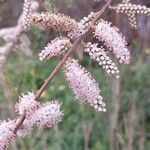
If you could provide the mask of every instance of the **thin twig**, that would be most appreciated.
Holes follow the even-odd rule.
[[[76,40],[73,45],[71,45],[69,50],[65,55],[63,58],[54,69],[47,79],[45,81],[41,87],[37,92],[35,96],[35,100],[38,100],[41,95],[45,89],[46,89],[48,85],[55,76],[60,70],[61,68],[65,63],[74,50],[75,50],[80,43],[91,30],[93,25],[95,25],[95,24],[99,18],[100,18],[103,13],[111,3],[112,0],[108,0],[107,2],[100,11],[96,13],[96,16],[92,23],[88,28],[86,33]],[[26,117],[25,118],[25,113],[24,113],[20,120],[17,124],[15,130],[14,128],[14,132],[16,135],[18,128],[19,130],[19,128],[23,123]]]
[[[23,123],[26,117],[25,112],[21,117],[21,118],[16,125],[15,129],[14,130],[14,134],[16,134],[18,129],[19,129],[19,128]]]

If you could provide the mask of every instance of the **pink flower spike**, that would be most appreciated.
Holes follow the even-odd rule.
[[[39,58],[41,61],[45,59],[48,59],[54,56],[59,56],[61,55],[68,50],[70,44],[71,44],[69,39],[68,39],[64,37],[58,37],[60,38],[55,38],[55,39],[50,42],[52,43],[48,43],[48,44],[45,48],[39,55]]]
[[[102,96],[98,95],[100,94],[100,90],[98,85],[95,80],[90,74],[88,71],[87,71],[80,65],[79,64],[77,60],[70,58],[69,58],[64,67],[65,74],[66,78],[69,83],[70,87],[73,91],[77,100],[79,100],[79,102],[86,103],[88,103],[98,111],[106,111],[105,104],[102,100]]]
[[[126,42],[124,37],[122,37],[122,35],[118,33],[119,29],[115,27],[111,27],[111,23],[103,20],[101,19],[98,23],[95,30],[95,37],[101,41],[105,42],[105,45],[110,48],[111,51],[112,49],[113,54],[119,59],[119,63],[123,63],[128,64],[130,61],[130,53],[128,49],[127,50]]]
[[[37,110],[40,106],[40,103],[35,100],[35,96],[32,92],[28,92],[28,93],[27,95],[21,94],[23,95],[19,97],[19,101],[20,102],[16,103],[15,107],[16,113],[17,111],[19,115],[23,115],[24,112],[26,112],[26,117],[30,117],[31,116],[33,111]]]
[[[60,104],[56,101],[50,101],[52,102],[48,102],[42,105],[42,107],[38,109],[38,111],[36,113],[37,120],[37,124],[41,127],[47,127],[49,128],[59,123],[60,122],[61,122],[63,114],[61,110],[60,112],[60,108],[61,104]]]
[[[18,24],[21,26],[22,30],[26,30],[25,31],[30,27],[32,19],[31,21],[31,17],[34,11],[35,12],[39,7],[39,3],[37,1],[33,0],[24,0],[23,10],[22,14],[19,19],[18,22]]]
[[[6,150],[8,146],[10,143],[11,142],[14,140],[15,140],[16,136],[17,135],[13,133],[15,132],[13,132],[15,128],[16,122],[16,120],[11,120],[7,122],[5,121],[0,122],[0,150]]]
[[[81,20],[80,21],[78,24],[77,29],[76,27],[73,31],[72,29],[71,32],[69,32],[68,36],[71,38],[76,38],[80,37],[80,36],[85,34],[88,30],[88,29],[92,22],[95,17],[95,13],[93,12],[92,12],[86,17],[85,17]]]
[[[97,47],[98,44],[93,43],[95,44],[93,44],[90,42],[86,44],[85,47],[84,51],[87,52],[88,52],[89,56],[94,60],[98,62],[101,67],[102,65],[102,67],[106,72],[109,75],[116,76],[114,77],[119,78],[119,71],[116,65],[112,61],[109,57],[106,51],[103,47]]]
[[[31,134],[32,130],[32,125],[34,124],[28,125],[25,124],[27,123],[23,123],[21,127],[18,129],[17,134],[18,137],[22,137],[29,136]]]

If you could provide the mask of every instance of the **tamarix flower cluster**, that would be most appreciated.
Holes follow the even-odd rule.
[[[8,146],[10,142],[14,140],[18,137],[23,137],[31,134],[32,129],[34,125],[36,125],[42,128],[42,127],[46,128],[45,127],[49,128],[54,126],[59,123],[62,119],[63,114],[61,110],[60,112],[60,108],[61,104],[57,101],[56,100],[45,103],[36,102],[34,93],[30,92],[29,91],[27,95],[21,94],[23,95],[19,97],[19,101],[20,102],[16,103],[15,108],[16,111],[20,116],[24,114],[25,112],[26,116],[24,117],[26,117],[23,123],[16,133],[15,134],[15,130],[16,126],[20,119],[20,117],[17,118],[13,120],[3,121],[1,121],[0,126],[0,149],[3,150],[7,149]]]
[[[98,44],[95,43],[93,44],[90,42],[86,44],[85,47],[84,51],[87,52],[92,59],[98,62],[99,65],[102,66],[102,67],[106,72],[108,75],[116,76],[114,77],[118,78],[119,76],[119,71],[117,66],[112,61],[109,57],[107,51],[103,48],[105,47],[98,47]]]
[[[48,43],[48,44],[43,51],[39,54],[39,58],[41,61],[45,59],[48,59],[54,56],[60,56],[65,52],[68,50],[70,44],[70,40],[64,37],[60,37],[58,38],[57,38],[51,41],[51,43]]]
[[[101,19],[98,23],[95,30],[95,37],[101,41],[105,42],[104,43],[112,52],[119,60],[120,63],[123,63],[128,64],[130,60],[130,52],[128,50],[126,45],[127,45],[124,37],[122,37],[122,35],[118,33],[119,29],[115,27],[111,27],[111,23],[103,20]]]
[[[134,4],[131,3],[130,0],[123,0],[123,2],[122,3],[117,5],[118,6],[115,6],[111,7],[113,6],[109,7],[114,10],[118,13],[125,13],[127,15],[129,22],[129,23],[133,29],[134,28],[137,29],[138,27],[138,25],[136,17],[138,14],[142,14],[148,16],[150,16],[150,8],[145,6],[143,6],[139,4],[138,5]]]
[[[98,85],[95,80],[90,74],[87,70],[80,65],[79,64],[77,60],[70,58],[66,61],[65,67],[64,65],[64,70],[66,78],[69,83],[70,87],[73,91],[77,100],[80,102],[84,103],[88,103],[98,111],[102,111],[104,112],[106,111],[105,104],[102,100],[103,99],[102,96],[98,95],[100,94],[100,90]]]

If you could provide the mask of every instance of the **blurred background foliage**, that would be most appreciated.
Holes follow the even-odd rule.
[[[105,150],[113,149],[116,150],[120,149],[127,150],[150,150],[150,18],[143,16],[137,16],[139,28],[137,31],[131,29],[128,23],[126,15],[116,15],[113,11],[108,11],[102,16],[112,21],[115,25],[119,27],[121,31],[126,36],[131,54],[131,61],[130,65],[120,66],[121,76],[119,80],[106,76],[102,69],[95,63],[91,61],[87,55],[76,52],[76,57],[80,57],[80,62],[91,72],[99,84],[108,110],[106,113],[97,113],[87,105],[81,105],[74,100],[73,93],[69,88],[64,78],[63,72],[60,72],[50,84],[46,91],[41,95],[41,101],[45,102],[54,99],[59,99],[60,102],[63,102],[62,109],[65,110],[63,120],[58,126],[51,129],[39,130],[35,129],[31,136],[23,139],[18,139],[16,148],[13,144],[9,149],[27,150],[31,149],[38,150]],[[35,91],[39,89],[44,80],[58,63],[59,59],[53,58],[47,61],[41,62],[38,59],[38,54],[51,39],[52,39],[59,34],[52,31],[43,31],[33,25],[28,34],[28,35],[32,43],[33,56],[31,58],[26,57],[19,53],[12,53],[11,57],[10,57],[5,69],[5,75],[11,91],[13,101],[16,102],[20,93],[25,93],[31,90]],[[95,2],[92,0],[47,0],[43,6],[41,6],[41,10],[51,10],[55,12],[62,12],[69,15],[78,20],[92,11],[100,9],[104,3],[104,1]],[[0,28],[7,27],[15,25],[22,10],[22,5],[23,1],[19,0],[6,0],[0,3]],[[7,110],[8,105],[4,98],[3,89],[0,87],[0,120],[6,119],[9,114]],[[149,8],[150,4],[147,0],[136,0],[132,2],[144,4]],[[115,5],[121,1],[113,1]]]

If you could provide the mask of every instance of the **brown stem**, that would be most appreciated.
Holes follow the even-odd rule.
[[[14,134],[16,134],[18,129],[19,129],[19,128],[23,123],[26,117],[25,113],[24,113],[21,118],[16,125],[15,129],[14,130]]]
[[[41,87],[37,92],[35,96],[35,100],[38,100],[41,95],[46,88],[50,82],[55,76],[59,71],[69,57],[72,53],[77,47],[87,34],[88,33],[90,32],[92,28],[91,28],[97,21],[99,19],[103,13],[111,3],[112,0],[108,0],[107,2],[100,11],[96,13],[96,16],[92,23],[88,28],[87,32],[85,34],[75,41],[73,45],[72,44],[69,50],[63,58],[54,69],[47,79],[45,81]],[[14,132],[16,135],[17,131],[22,124],[26,117],[25,116],[25,112],[24,114],[21,118],[19,122],[17,124],[15,130],[14,128]]]

